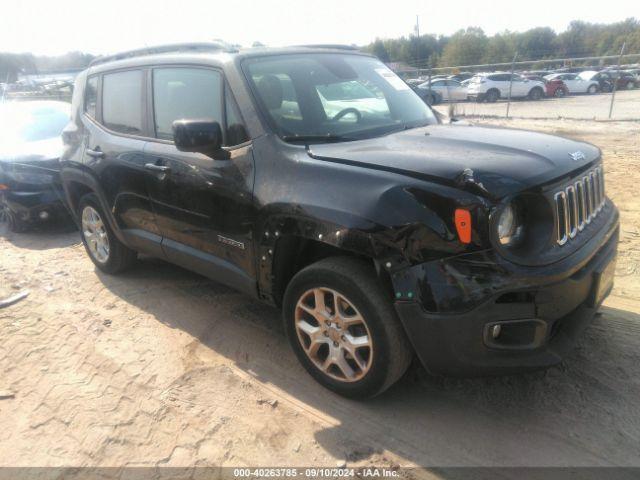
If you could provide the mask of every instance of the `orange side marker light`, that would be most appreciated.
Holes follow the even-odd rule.
[[[471,215],[469,211],[464,209],[455,209],[455,222],[456,228],[460,241],[465,244],[469,244],[471,241]]]

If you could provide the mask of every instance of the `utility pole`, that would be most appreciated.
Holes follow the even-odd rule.
[[[420,52],[419,48],[420,40],[419,15],[416,15],[415,36],[416,34],[416,66],[418,69],[418,76],[420,76],[419,60],[420,60],[419,54]]]
[[[511,100],[512,90],[513,78],[515,66],[516,59],[518,54],[518,52],[516,51],[513,58],[511,66],[510,77],[509,89],[508,94],[508,100],[506,114],[506,118],[509,118],[509,113]]]
[[[618,58],[616,76],[615,76],[610,105],[609,114],[609,119],[611,119],[615,96],[617,88],[617,84],[620,77],[620,69],[621,59],[624,53],[626,42],[623,42],[620,53]]]

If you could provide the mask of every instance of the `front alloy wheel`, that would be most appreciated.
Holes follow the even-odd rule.
[[[391,297],[379,279],[373,264],[363,259],[340,256],[323,259],[304,268],[295,274],[287,286],[283,300],[283,310],[286,334],[297,357],[310,375],[325,387],[347,397],[358,398],[372,397],[384,391],[404,374],[413,356],[413,350],[405,334],[394,309]]]
[[[82,212],[82,230],[85,241],[90,254],[98,263],[105,264],[109,259],[110,249],[108,235],[104,223],[99,214],[92,206],[86,205]]]
[[[363,378],[371,367],[374,354],[371,335],[365,319],[346,296],[334,290],[326,288],[316,288],[306,291],[300,298],[295,309],[295,325],[298,338],[306,354],[313,364],[326,375],[338,381],[353,382]]]

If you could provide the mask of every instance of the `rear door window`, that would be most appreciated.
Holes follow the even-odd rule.
[[[114,131],[127,134],[141,134],[143,130],[142,97],[142,71],[138,70],[127,71],[107,74],[103,76],[102,99],[102,119],[105,126]]]
[[[220,72],[208,69],[198,68],[170,67],[172,68],[158,68],[153,71],[153,90],[154,118],[156,137],[164,139],[173,140],[172,125],[175,120],[184,119],[193,119],[215,121],[222,125],[223,120],[222,95],[222,76]]]

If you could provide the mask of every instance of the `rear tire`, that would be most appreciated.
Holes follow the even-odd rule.
[[[565,90],[562,88],[557,88],[554,93],[554,96],[557,98],[561,98],[565,96],[566,94]]]
[[[309,374],[323,386],[345,397],[356,398],[372,397],[381,393],[403,376],[413,357],[413,350],[397,317],[390,295],[383,290],[371,265],[362,260],[349,257],[331,257],[310,265],[296,274],[287,286],[283,303],[283,314],[287,336],[296,355]]]
[[[81,198],[79,202],[78,215],[81,224],[80,231],[82,240],[89,257],[98,268],[106,273],[117,274],[127,269],[136,261],[137,253],[118,240],[111,229],[97,196],[91,192]]]
[[[597,93],[598,89],[596,85],[592,85],[588,87],[587,92],[589,94],[593,94]]]

